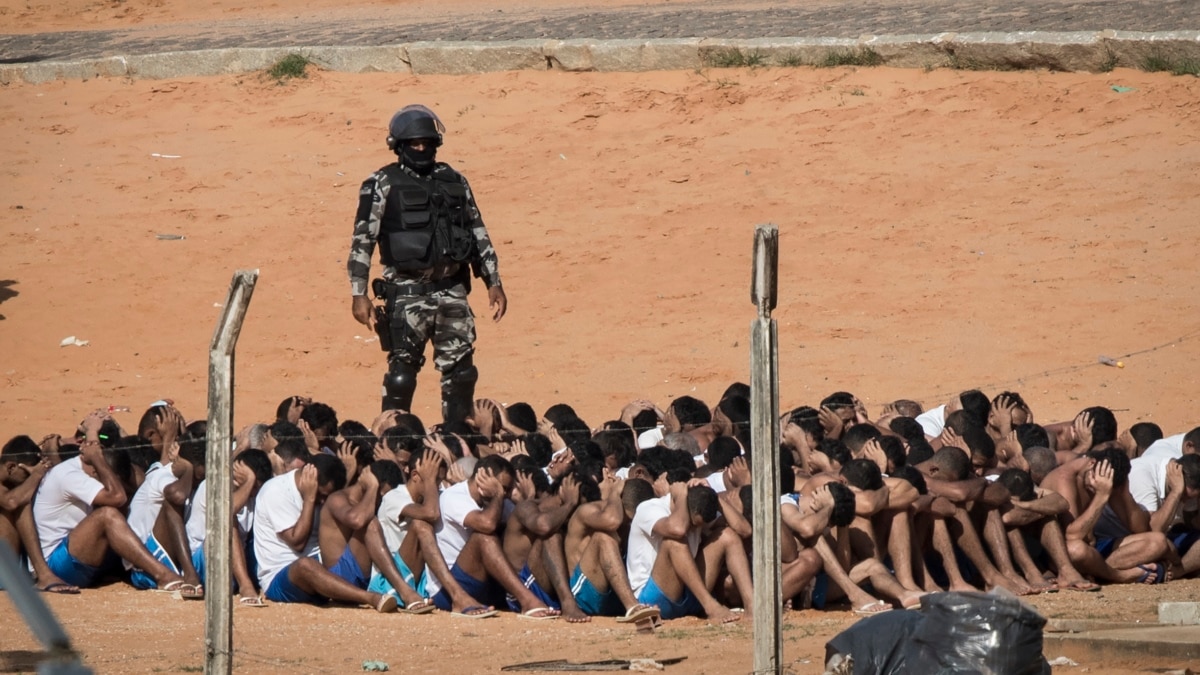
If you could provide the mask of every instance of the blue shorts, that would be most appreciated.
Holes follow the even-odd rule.
[[[170,557],[157,541],[153,534],[149,534],[143,543],[152,556],[174,573],[182,574]],[[139,590],[150,590],[157,589],[157,583],[153,577],[138,568],[131,568],[130,573],[130,583]]]
[[[63,539],[47,558],[46,562],[51,571],[65,582],[80,588],[87,588],[100,572],[100,568],[83,563],[72,556],[69,551],[69,537]]]
[[[269,600],[276,602],[320,604],[325,600],[319,596],[307,593],[290,581],[289,574],[293,563],[277,572],[265,593],[265,597]]]
[[[456,562],[450,571],[453,578],[468,595],[483,604],[495,606],[496,585],[490,581],[485,581],[476,579],[464,571]],[[444,611],[452,611],[452,603],[449,595],[444,587],[432,598],[437,607]]]
[[[561,609],[560,603],[556,600],[541,586],[533,575],[527,563],[522,568],[518,574],[520,580],[526,588],[530,590],[537,598],[549,608],[557,610]],[[514,596],[510,594],[506,594],[505,600],[510,610],[516,612],[521,612],[522,608]]]
[[[1094,547],[1101,555],[1104,558],[1109,557],[1115,549],[1119,539],[1104,537],[1097,537]]]
[[[600,593],[583,573],[581,567],[577,564],[572,574],[570,585],[572,593],[580,610],[591,616],[621,616],[624,612],[624,608],[611,587],[606,593]]]
[[[424,569],[420,579],[418,580],[398,552],[393,554],[393,559],[403,580],[419,594],[423,597],[429,597],[426,587],[429,573],[428,568]],[[372,577],[367,587],[367,591],[383,594],[390,594],[396,597],[400,606],[404,608],[405,604],[390,582],[380,572],[375,572]]]
[[[1195,543],[1200,540],[1200,530],[1193,530],[1189,528],[1181,523],[1174,526],[1168,531],[1167,536],[1172,542],[1180,556],[1186,555]]]
[[[665,620],[690,616],[704,616],[704,610],[697,598],[685,587],[679,600],[673,600],[660,590],[653,578],[650,578],[637,597],[640,603],[659,606],[661,618]]]
[[[347,545],[337,561],[329,570],[335,575],[345,580],[357,588],[366,590],[369,580],[363,572],[349,545]]]

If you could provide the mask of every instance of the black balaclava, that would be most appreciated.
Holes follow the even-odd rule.
[[[418,151],[413,148],[410,142],[402,142],[399,155],[402,163],[420,175],[428,175],[435,166],[437,148],[434,143],[426,143],[424,150]]]

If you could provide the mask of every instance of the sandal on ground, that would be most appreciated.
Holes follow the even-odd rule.
[[[518,615],[519,618],[538,621],[553,620],[558,618],[560,612],[548,607],[539,607],[526,610]]]
[[[379,601],[378,600],[374,607],[378,613],[391,613],[397,611],[398,603],[396,597],[390,594],[382,594]]]
[[[657,606],[644,604],[638,604],[629,608],[626,612],[624,616],[616,619],[617,623],[636,623],[645,620],[656,618],[661,615],[661,611]]]
[[[450,616],[467,619],[481,619],[490,618],[498,615],[499,611],[485,605],[472,605],[467,607],[461,612],[451,612]]]
[[[260,596],[244,596],[239,598],[238,602],[239,606],[262,608],[268,606],[267,605]]]
[[[65,582],[57,582],[49,585],[44,588],[38,588],[39,592],[52,594],[71,595],[79,595],[81,592],[79,588]]]
[[[430,598],[425,598],[416,602],[407,605],[399,610],[402,612],[413,615],[423,615],[436,611],[436,606]]]
[[[863,616],[872,616],[892,611],[892,605],[881,600],[876,601],[854,608],[853,611],[856,615]]]

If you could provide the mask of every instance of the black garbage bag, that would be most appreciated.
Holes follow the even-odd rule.
[[[826,645],[826,668],[831,667],[830,663],[836,655],[853,656],[853,675],[898,675],[913,672],[906,668],[906,650],[909,644],[911,635],[925,617],[918,611],[891,611],[862,619],[830,640]]]
[[[831,640],[826,646],[827,669],[836,658],[853,657],[853,675],[947,675],[952,674],[1007,675],[1050,675],[1051,671],[1043,656],[1043,628],[1046,620],[1011,594],[950,592],[925,595],[920,611],[895,611],[864,619]]]
[[[924,618],[913,631],[909,647],[906,652],[906,662],[910,673],[978,673],[982,675],[1049,675],[1051,670],[1043,655],[1043,628],[1046,622],[1045,618],[1010,594],[956,592],[931,594],[923,597],[921,612]]]

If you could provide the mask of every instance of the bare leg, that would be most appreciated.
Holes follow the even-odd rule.
[[[15,526],[9,519],[9,513],[0,513],[0,539],[8,540],[14,551],[19,552],[23,549],[32,566],[38,589],[43,590],[53,587],[60,592],[72,592],[78,590],[74,585],[67,584],[50,570],[42,553],[40,541],[32,515],[32,509],[28,504],[16,510]],[[3,533],[7,528],[11,528],[11,534]]]
[[[1028,595],[1038,592],[1018,574],[1013,564],[1007,532],[1004,526],[1001,515],[997,509],[989,509],[985,515],[984,535],[999,575],[1004,581],[1005,587],[1019,595]]]
[[[710,593],[695,559],[686,541],[664,539],[660,545],[658,557],[652,569],[651,576],[658,588],[672,600],[682,598],[686,588],[696,597],[710,622],[717,624],[721,624],[737,621],[740,617],[718,602]]]
[[[581,568],[586,576],[601,593],[610,589],[616,594],[618,599],[627,610],[639,604],[628,580],[626,565],[621,558],[619,544],[615,536],[607,533],[595,532],[585,552],[585,560],[590,555],[595,566],[584,567],[581,559]],[[603,591],[597,581],[604,585]]]
[[[1157,560],[1164,556],[1169,547],[1164,536],[1158,533],[1146,533],[1137,535],[1130,535],[1122,540],[1115,551],[1106,559],[1093,547],[1080,539],[1072,538],[1067,540],[1067,550],[1071,561],[1080,572],[1114,583],[1135,583],[1143,579],[1147,571],[1140,566]],[[1156,580],[1153,575],[1145,581],[1152,582]]]
[[[235,524],[230,525],[234,528],[233,532],[231,552],[232,572],[234,581],[238,584],[238,593],[241,598],[259,598],[247,564],[242,537]]]
[[[956,512],[952,520],[947,521],[948,527],[957,529],[957,542],[959,547],[980,573],[988,589],[1000,584],[1017,595],[1027,594],[1024,582],[1018,585],[1004,577],[991,561],[984,550],[983,545],[969,515],[965,510],[960,508]]]
[[[722,576],[722,570],[727,571],[732,578],[738,593],[742,599],[743,607],[748,611],[752,610],[753,587],[751,582],[749,561],[741,537],[730,528],[725,527],[717,537],[702,546],[698,563],[707,589],[713,589]]]
[[[913,607],[925,593],[919,590],[909,590],[904,588],[888,571],[879,560],[868,559],[860,562],[853,567],[849,573],[850,578],[857,584],[869,578],[876,591],[882,595],[893,598],[906,608]]]
[[[142,570],[152,577],[160,588],[176,581],[185,581],[182,577],[169,569],[157,560],[131,530],[121,512],[111,507],[99,507],[82,520],[68,537],[68,552],[82,563],[95,567],[102,566],[110,549],[135,567]]]
[[[812,549],[802,550],[794,561],[783,566],[781,583],[782,597],[786,600],[792,598],[802,591],[811,581],[815,575],[822,570],[822,562],[819,553]]]
[[[378,608],[382,599],[380,595],[359,588],[329,571],[313,558],[304,557],[291,564],[287,570],[288,580],[308,594],[329,598],[335,601],[356,604],[365,604]]]
[[[191,561],[190,549],[188,545],[185,525],[181,515],[168,504],[163,504],[153,529],[153,535],[163,549],[181,572],[186,582],[198,586],[202,586],[204,580],[200,579]]]
[[[414,520],[410,523],[408,535],[401,546],[400,554],[411,571],[419,578],[426,567],[450,596],[453,612],[460,613],[471,607],[486,607],[486,612],[494,609],[489,605],[483,605],[464,591],[460,584],[454,579],[440,551],[431,525],[424,521]]]
[[[470,576],[477,579],[492,579],[513,596],[523,611],[534,609],[548,609],[521,581],[504,554],[499,539],[494,535],[486,535],[475,531],[469,537],[456,562],[459,567]]]
[[[1030,586],[1040,592],[1056,588],[1055,584],[1048,582],[1032,558],[1026,546],[1021,528],[1013,528],[1006,531],[1013,559],[1020,568],[1025,579]]]
[[[837,588],[841,589],[852,606],[861,607],[877,603],[878,599],[863,590],[841,566],[835,553],[826,540],[824,535],[818,539],[814,548],[821,557],[825,573]]]
[[[377,518],[371,518],[362,533],[361,545],[366,559],[365,574],[369,576],[372,563],[395,589],[401,600],[407,607],[425,600],[420,594],[404,580],[392,556],[387,548],[386,541],[380,524]],[[360,559],[360,565],[364,562],[356,553],[356,559]]]
[[[948,590],[958,592],[979,590],[966,582],[957,563],[954,550],[946,520],[938,518],[934,520],[933,529],[933,548],[941,557],[943,566],[948,578]]]
[[[1057,581],[1059,587],[1070,590],[1092,590],[1098,586],[1084,578],[1072,563],[1063,531],[1056,519],[1052,518],[1047,518],[1042,526],[1040,540],[1058,574]]]
[[[932,545],[933,529],[933,518],[926,514],[919,514],[912,519],[912,551],[915,562],[913,570],[914,574],[914,580],[918,582],[920,588],[927,592],[938,592],[942,590],[933,579],[928,569],[924,553]]]
[[[891,511],[891,522],[890,535],[887,540],[889,553],[895,573],[896,580],[907,590],[918,591],[922,588],[916,583],[913,572],[913,554],[911,525],[908,512],[904,510]]]
[[[539,579],[547,579],[552,586],[562,608],[562,618],[571,623],[582,623],[591,621],[591,617],[580,610],[574,596],[571,591],[569,574],[566,570],[566,561],[561,534],[556,533],[542,541],[541,556],[545,569],[544,576],[538,576]]]

